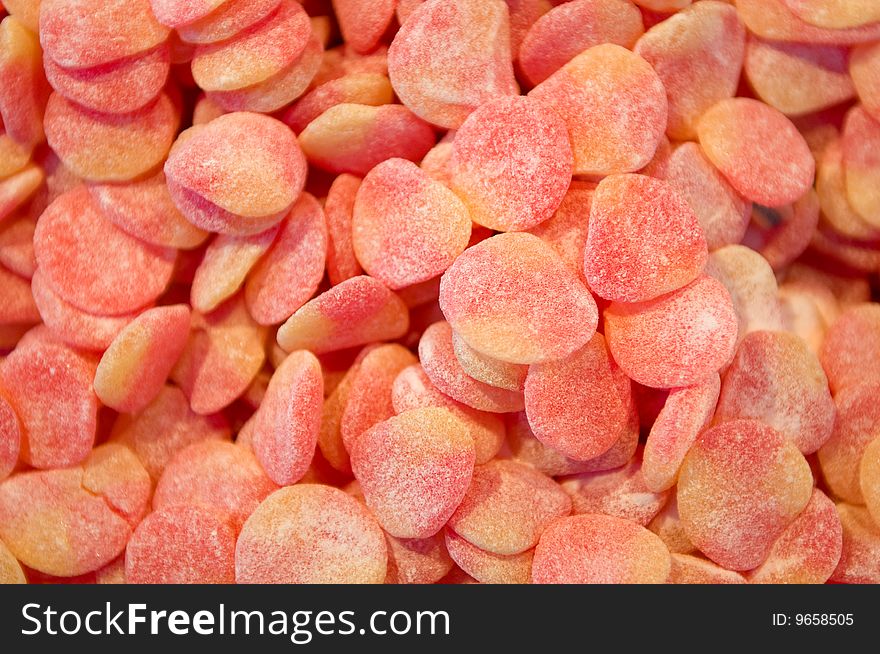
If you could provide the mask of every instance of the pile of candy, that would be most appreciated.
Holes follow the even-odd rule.
[[[871,301],[880,268],[880,2],[867,0],[2,0],[0,33],[0,582],[525,583],[880,583],[880,304]]]

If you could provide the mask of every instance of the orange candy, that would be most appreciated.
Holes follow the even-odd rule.
[[[562,116],[568,126],[574,160],[574,173],[580,175],[601,176],[639,170],[651,160],[665,130],[667,119],[667,101],[662,82],[653,69],[642,57],[614,44],[602,44],[581,53],[530,92],[529,96],[543,100]],[[623,115],[617,109],[620,105],[632,108]]]
[[[558,520],[545,530],[535,551],[532,573],[534,583],[561,583],[572,584],[595,583],[603,584],[638,583],[654,584],[666,582],[671,566],[670,554],[663,542],[653,533],[631,521],[611,516],[592,514],[582,514]]]

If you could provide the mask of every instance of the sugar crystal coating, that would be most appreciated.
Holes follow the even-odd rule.
[[[880,583],[880,566],[878,566],[878,553],[880,553],[880,529],[873,521],[866,508],[840,502],[836,507],[843,529],[843,546],[839,563],[829,581],[841,583],[854,583],[875,584]]]
[[[677,492],[678,508],[687,537],[709,558],[726,568],[736,570],[750,570],[765,561],[775,540],[781,535],[808,503],[812,492],[812,477],[808,464],[794,444],[772,428],[754,420],[737,420],[723,423],[704,432],[687,454],[681,467]]]
[[[382,530],[367,508],[343,491],[323,485],[304,484],[278,490],[261,503],[244,525],[237,541],[235,555],[235,580],[239,583],[383,583],[387,568],[387,546]]]
[[[496,584],[526,584],[531,582],[531,574],[534,549],[521,553],[510,555],[497,554],[482,549],[472,544],[452,530],[447,528],[445,532],[445,544],[451,557],[462,570],[481,583]]]
[[[671,563],[670,554],[663,542],[653,533],[631,521],[611,516],[594,514],[583,514],[561,519],[549,526],[542,535],[535,552],[531,577],[535,583],[597,583],[602,584],[665,583],[670,571]]]

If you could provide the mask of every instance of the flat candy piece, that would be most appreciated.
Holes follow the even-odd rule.
[[[0,324],[7,325],[32,325],[40,322],[40,314],[33,297],[28,280],[15,274],[0,265],[0,281],[4,294],[4,304],[0,310]]]
[[[837,509],[843,529],[843,546],[839,564],[829,580],[836,583],[859,584],[875,584],[880,583],[880,529],[873,521],[870,514],[865,508],[844,503],[837,503]]]
[[[323,278],[327,251],[327,230],[325,217],[319,204],[312,194],[303,193],[295,203],[268,252],[258,261],[248,276],[244,293],[248,310],[258,323],[264,325],[278,324],[286,320],[313,296]]]
[[[11,584],[26,584],[27,580],[19,562],[4,543],[0,540],[0,585]]]
[[[593,514],[582,514],[558,520],[545,530],[535,551],[532,572],[533,583],[552,584],[586,584],[654,584],[665,583],[670,572],[671,558],[668,549],[656,535],[636,523],[617,517]]]
[[[831,438],[819,449],[818,458],[824,481],[835,497],[854,504],[861,504],[865,502],[859,479],[859,466],[864,456],[865,450],[880,433],[880,408],[875,400],[880,389],[880,383],[876,380],[866,380],[865,382],[844,388],[835,393],[836,417]]]
[[[588,236],[589,219],[595,184],[574,180],[553,215],[549,219],[526,231],[540,238],[550,245],[563,261],[583,279],[584,273],[584,253]]]
[[[735,95],[744,57],[746,32],[734,8],[727,3],[711,1],[696,3],[652,27],[636,43],[634,51],[654,67],[664,86],[669,103],[669,117],[666,131],[670,138],[681,140],[694,139],[699,117],[717,102]]]
[[[463,199],[474,222],[498,231],[524,231],[551,217],[561,202],[571,181],[573,159],[565,122],[552,110],[552,106],[529,96],[500,97],[483,104],[472,113],[456,132],[450,161],[451,189]]]
[[[42,45],[48,57],[65,68],[87,68],[109,63],[148,51],[162,43],[168,38],[170,30],[158,22],[151,11],[150,0],[42,0],[40,4],[39,21],[39,33]]]
[[[355,442],[350,456],[355,478],[360,482],[367,504],[385,531],[398,538],[425,538],[437,533],[452,515],[464,497],[470,484],[475,460],[474,444],[464,425],[450,411],[440,408],[425,408],[408,411],[380,423],[360,436]]]
[[[20,449],[22,427],[21,422],[5,392],[0,391],[0,482],[13,472],[18,462]]]
[[[42,142],[44,136],[43,123],[43,112],[49,91],[43,71],[43,58],[35,28],[26,25],[15,16],[4,17],[0,26],[0,87],[4,88],[0,96],[0,113],[5,134],[13,142],[27,147]],[[10,12],[12,7],[6,7]]]
[[[349,381],[350,385],[340,424],[340,434],[344,445],[350,453],[360,435],[375,425],[395,415],[395,411],[392,398],[392,387],[397,376],[406,367],[417,363],[417,358],[406,348],[397,344],[384,344],[373,348],[359,360],[359,365]]]
[[[523,391],[528,368],[526,365],[509,363],[489,357],[472,348],[457,334],[453,332],[452,341],[455,356],[466,374],[476,380],[495,387],[517,392]]]
[[[378,281],[366,276],[357,276],[342,282],[308,302],[279,328],[277,337],[279,345],[286,350],[307,349],[319,354],[384,340],[393,340],[405,334],[409,325],[408,309],[399,297]]]
[[[608,471],[583,473],[572,477],[568,477],[560,482],[562,488],[572,497],[572,513],[577,514],[602,514],[627,519],[643,526],[648,526],[666,503],[670,494],[667,490],[652,492],[645,483],[641,456],[637,455],[621,468]]]
[[[752,203],[740,196],[704,154],[699,144],[686,141],[673,149],[661,175],[689,204],[701,226],[710,251],[729,245],[741,242],[748,226],[752,211]]]
[[[474,109],[493,97],[518,94],[512,64],[509,12],[505,3],[500,0],[428,0],[414,11],[397,33],[388,51],[388,72],[396,94],[416,115],[443,128],[452,129],[459,127]]]
[[[383,35],[390,25],[395,13],[396,0],[333,0],[333,6],[344,41],[352,47],[357,53],[367,53],[374,49]]]
[[[666,545],[672,553],[691,554],[697,551],[695,546],[690,541],[682,526],[678,510],[676,498],[674,492],[666,504],[648,526],[648,529],[657,534]]]
[[[868,445],[863,454],[860,465],[860,487],[867,506],[875,522],[880,526],[880,436]]]
[[[444,185],[433,180],[414,163],[394,157],[379,164],[368,173],[359,187],[353,208],[352,221],[352,242],[355,255],[367,273],[395,290],[429,280],[443,273],[467,247],[471,234],[471,216],[462,201]]]
[[[835,419],[835,406],[828,388],[828,382],[817,357],[800,337],[786,332],[757,331],[747,335],[740,344],[732,363],[725,372],[716,413],[716,421],[742,418],[758,420],[778,431],[794,442],[804,455],[814,453],[831,437]]]
[[[815,162],[805,141],[795,127],[781,112],[756,100],[745,98],[731,98],[719,102],[703,113],[697,126],[699,141],[704,153],[739,193],[749,200],[772,207],[793,202],[806,193],[812,184],[815,170]]]
[[[352,225],[354,203],[362,180],[354,175],[343,173],[334,180],[328,191],[324,206],[324,212],[327,222],[328,237],[327,264],[327,274],[331,284],[336,285],[348,279],[362,274],[363,270],[354,252]]]
[[[276,370],[271,379],[264,398],[256,415],[252,440],[253,451],[271,479],[279,485],[290,485],[302,478],[309,466],[315,451],[320,424],[323,399],[323,380],[321,373],[320,363],[314,355],[306,351],[297,351],[290,354]]]
[[[207,92],[240,90],[268,80],[298,60],[304,52],[312,34],[312,28],[307,14],[300,4],[291,0],[283,0],[278,9],[264,20],[241,32],[231,39],[217,43],[198,45],[195,50],[191,65],[193,78],[199,87]]]
[[[196,21],[207,16],[229,0],[150,0],[152,12],[161,24],[173,29]]]
[[[115,423],[111,432],[111,441],[126,445],[137,455],[153,481],[158,481],[165,467],[175,454],[190,445],[205,440],[230,440],[230,428],[222,413],[203,417],[193,412],[183,392],[177,387],[166,385],[150,405],[136,415],[121,415]]]
[[[228,515],[237,533],[256,508],[268,495],[277,490],[277,486],[266,474],[254,455],[247,448],[227,442],[215,440],[207,440],[191,445],[177,453],[166,467],[158,482],[153,499],[153,508],[157,510],[176,505],[196,505],[210,507],[219,513]]]
[[[710,254],[706,272],[724,286],[730,295],[737,317],[739,342],[749,333],[761,330],[782,331],[782,323],[776,278],[768,262],[759,254],[750,248],[742,245],[729,245],[716,250]]]
[[[827,108],[850,99],[855,95],[855,89],[848,73],[848,49],[841,46],[776,42],[764,40],[752,35],[748,40],[744,64],[744,72],[752,88],[760,99],[787,115],[794,116],[806,114]]]
[[[702,272],[708,257],[706,241],[698,219],[688,203],[669,183],[645,175],[609,175],[598,184],[592,199],[588,236],[584,257],[584,273],[591,290],[603,298],[619,302],[644,302],[678,289],[693,281]]]
[[[751,32],[763,38],[774,40],[813,43],[826,43],[844,45],[874,41],[880,38],[880,21],[860,26],[841,29],[829,29],[816,26],[804,21],[791,11],[785,0],[734,0],[740,17]]]
[[[536,236],[524,233],[508,233],[494,236],[466,250],[444,274],[441,281],[440,306],[452,327],[470,346],[491,357],[512,363],[526,364],[562,358],[583,346],[593,335],[598,317],[595,302],[586,287],[549,246]]]
[[[843,237],[861,240],[873,240],[880,236],[880,221],[872,216],[870,221],[856,211],[849,199],[846,172],[844,165],[844,150],[842,138],[834,138],[824,148],[817,162],[816,190],[820,203],[822,223]]]
[[[63,342],[73,347],[89,350],[103,351],[110,345],[122,329],[138,316],[139,311],[113,316],[102,316],[84,312],[61,298],[46,284],[42,270],[38,269],[34,273],[31,284],[34,299],[44,324]]]
[[[300,143],[311,164],[330,172],[364,175],[386,159],[397,158],[419,161],[431,148],[436,140],[432,127],[403,105],[395,104],[372,105],[348,103],[342,103],[330,107],[307,125],[300,135]]]
[[[642,472],[647,488],[655,492],[667,490],[675,484],[682,461],[702,430],[708,425],[714,414],[721,388],[721,382],[718,373],[712,373],[706,380],[689,387],[672,389],[651,428],[645,444]]]
[[[880,307],[872,303],[859,303],[844,310],[839,317],[830,327],[820,353],[820,360],[827,375],[831,389],[835,395],[848,386],[852,386],[876,376],[880,362]]]
[[[851,50],[849,58],[849,72],[859,99],[864,109],[870,113],[875,119],[880,120],[880,44],[875,43],[857,46]]]
[[[809,24],[830,29],[843,29],[863,26],[880,21],[880,8],[868,0],[782,0],[788,9],[796,16]]]
[[[36,341],[25,346],[20,345],[6,357],[0,366],[0,384],[21,422],[21,460],[31,466],[43,469],[76,465],[87,457],[94,443],[97,425],[98,400],[92,389],[93,367],[88,361],[63,345],[50,342]]]
[[[511,555],[520,554],[534,547],[545,529],[555,520],[571,513],[572,501],[559,484],[528,465],[513,461],[497,460],[475,467],[471,484],[460,505],[449,519],[448,528],[480,549],[499,555]]]
[[[177,109],[169,96],[163,93],[153,102],[135,112],[124,114],[98,113],[75,104],[54,92],[47,103],[44,124],[48,143],[63,162],[79,177],[92,181],[128,181],[145,174],[160,165],[171,149],[179,118]]]
[[[382,530],[367,508],[354,498],[340,490],[325,485],[306,484],[280,489],[264,500],[244,525],[237,543],[235,559],[236,583],[384,583],[387,569],[387,546]]]
[[[94,111],[115,114],[123,114],[141,110],[160,94],[168,79],[171,65],[169,45],[163,44],[152,50],[137,56],[89,68],[75,69],[64,68],[48,56],[43,60],[48,81],[56,91],[69,100]]]
[[[152,487],[149,475],[134,453],[127,447],[114,443],[106,443],[93,450],[83,465],[82,487],[94,495],[104,497],[111,509],[118,513],[134,528],[141,520],[148,510]]]
[[[442,534],[439,533],[432,537],[424,539],[400,539],[386,535],[388,550],[388,567],[385,584],[431,584],[436,583],[446,576],[455,565],[449,554]]]
[[[196,44],[214,43],[227,40],[263,20],[279,7],[281,0],[226,0],[214,10],[194,20],[189,16],[185,24],[176,25],[177,32],[185,42]]]
[[[125,548],[132,530],[126,519],[115,511],[103,496],[95,494],[83,487],[83,467],[74,467],[51,470],[26,472],[7,479],[0,485],[0,538],[21,563],[42,573],[60,577],[72,577],[94,571],[115,559]]]
[[[305,182],[306,162],[294,135],[283,123],[267,116],[243,112],[225,114],[205,125],[194,127],[181,134],[164,167],[172,195],[182,212],[192,222],[208,230],[218,226],[187,210],[175,191],[179,188],[188,191],[209,204],[239,217],[238,224],[230,225],[235,233],[254,233],[268,228],[272,224],[265,224],[267,217],[276,217],[271,223],[279,223],[300,194]]]
[[[377,106],[393,103],[394,94],[390,82],[385,75],[373,73],[361,73],[347,75],[321,84],[302,97],[289,109],[284,114],[283,120],[299,135],[309,124],[333,106],[341,104],[355,104]]]
[[[255,323],[248,313],[240,293],[207,315],[193,314],[193,328],[186,346],[171,375],[187,396],[194,412],[203,415],[214,413],[226,407],[245,391],[259,371],[265,360],[266,329]]]
[[[782,219],[779,224],[767,234],[759,248],[759,252],[767,261],[775,272],[787,267],[809,248],[810,241],[819,223],[820,215],[820,199],[816,191],[811,189],[808,193],[791,205],[777,210]]]
[[[89,190],[106,218],[127,233],[154,245],[188,250],[197,247],[207,239],[208,233],[188,222],[175,205],[168,190],[164,173],[160,172],[145,179],[121,184],[89,184]]]
[[[531,84],[538,85],[580,53],[594,46],[604,43],[613,43],[630,49],[644,32],[642,17],[636,6],[628,0],[575,0],[555,7],[536,20],[525,35],[519,50],[519,66]]]
[[[211,584],[232,583],[235,579],[234,555],[236,543],[235,531],[223,515],[205,507],[186,505],[173,505],[155,511],[145,518],[134,532],[126,548],[125,563],[125,575],[127,583],[140,584]]]
[[[522,410],[524,405],[522,393],[492,386],[479,381],[468,376],[455,356],[452,340],[452,329],[446,321],[440,321],[429,326],[423,334],[419,342],[419,356],[427,377],[444,394],[475,409],[496,413],[503,413]]]
[[[525,408],[530,426],[536,438],[546,445],[573,459],[583,461],[597,457],[608,451],[618,439],[627,425],[634,401],[629,380],[611,358],[604,337],[597,332],[585,346],[564,359],[530,366],[525,385]]]
[[[394,380],[391,391],[391,396],[394,412],[398,414],[416,408],[439,407],[448,409],[467,425],[467,430],[473,439],[475,448],[475,460],[478,465],[487,463],[498,453],[504,443],[505,435],[505,426],[500,417],[484,411],[480,411],[455,400],[442,393],[430,380],[421,365],[415,364],[402,369]]]
[[[282,226],[276,225],[262,232],[246,236],[219,234],[207,247],[192,280],[190,299],[193,308],[199,312],[206,313],[211,311],[238,292],[250,272],[260,259],[270,249]]]
[[[95,392],[103,404],[123,413],[136,413],[147,407],[160,392],[170,372],[187,343],[190,330],[190,309],[185,304],[152,308],[141,314],[120,331],[103,355],[96,371],[94,383]]]
[[[723,568],[703,558],[686,554],[673,553],[671,557],[672,565],[668,583],[679,584],[743,584],[748,583],[745,577],[740,573]]]
[[[880,157],[877,153],[880,146],[880,123],[860,106],[856,106],[848,113],[843,125],[843,163],[847,194],[850,204],[860,215],[874,227],[880,227],[880,191],[877,186],[880,182]]]
[[[612,303],[605,312],[605,335],[614,360],[630,378],[646,386],[657,388],[671,388],[693,385],[719,369],[730,360],[735,348],[737,333],[737,318],[730,300],[730,295],[720,283],[704,274],[686,287],[652,301],[630,304]]]
[[[496,554],[482,549],[470,543],[450,529],[446,529],[444,533],[446,547],[450,555],[458,566],[466,573],[480,583],[495,584],[527,584],[531,582],[532,561],[534,556],[534,549],[519,554],[507,555]]]
[[[718,425],[704,432],[688,453],[679,472],[677,496],[679,514],[688,537],[705,555],[723,567],[734,570],[750,570],[765,561],[774,543],[808,504],[812,491],[813,481],[809,466],[795,444],[773,429],[753,420],[736,420]]]
[[[45,282],[64,300],[84,311],[107,315],[122,315],[147,306],[163,293],[171,278],[176,256],[175,250],[153,246],[128,235],[105,218],[84,185],[62,195],[49,206],[39,219],[34,237],[35,256]]]
[[[826,582],[834,572],[841,557],[843,532],[840,519],[834,504],[822,491],[815,489],[809,502],[805,508],[774,543],[766,560],[759,566],[747,574],[750,583],[778,583],[821,584]]]
[[[40,167],[30,164],[14,174],[0,181],[0,224],[3,224],[6,220],[11,215],[31,198],[44,182],[45,176]]]
[[[664,133],[667,121],[667,100],[662,82],[649,63],[639,56],[618,45],[608,43],[596,46],[580,54],[532,90],[528,95],[544,101],[562,116],[568,127],[574,159],[574,175],[602,176],[639,170],[651,160]],[[617,109],[622,105],[630,108],[624,114]]]

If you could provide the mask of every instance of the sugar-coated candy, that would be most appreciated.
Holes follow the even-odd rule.
[[[171,278],[176,256],[175,250],[151,245],[127,234],[104,217],[98,204],[84,186],[79,186],[56,199],[41,216],[34,235],[34,245],[37,264],[46,284],[62,299],[86,312],[102,315],[120,315],[145,307],[163,293]],[[107,252],[112,252],[114,257],[103,256]]]
[[[670,494],[668,490],[653,492],[647,486],[643,472],[642,455],[637,455],[625,466],[612,470],[596,472],[588,472],[566,478],[561,481],[561,486],[572,498],[573,514],[595,513],[620,517],[647,527],[667,502]]]
[[[844,388],[835,393],[836,418],[831,436],[818,451],[818,459],[824,481],[834,495],[844,501],[855,504],[866,503],[860,486],[859,467],[866,449],[880,432],[880,409],[876,401],[876,395],[880,388],[880,381],[867,381]]]
[[[854,209],[867,221],[876,227],[880,226],[880,192],[877,187],[880,176],[880,157],[876,154],[880,143],[880,121],[876,120],[860,106],[855,106],[848,113],[843,126],[842,142],[847,198]]]
[[[517,94],[517,89],[511,58],[509,10],[503,0],[428,0],[415,10],[401,27],[388,51],[388,71],[395,93],[407,107],[424,120],[445,128],[457,129],[474,109],[493,97]],[[456,47],[448,47],[451,41]]]
[[[805,193],[813,182],[815,162],[805,141],[792,123],[779,111],[756,100],[745,98],[730,98],[719,102],[703,113],[697,125],[699,142],[708,159],[717,167],[735,189],[747,199],[772,207],[793,202]]]
[[[312,90],[302,97],[284,113],[283,120],[299,135],[308,125],[332,107],[341,104],[353,104],[379,106],[393,103],[393,89],[386,75],[366,72],[349,74],[336,79],[327,81]]]
[[[747,573],[750,583],[825,583],[835,571],[841,555],[842,545],[842,531],[841,522],[834,504],[822,491],[815,489],[809,503],[774,543],[767,558],[761,565]]]
[[[199,415],[192,411],[183,392],[175,386],[166,385],[151,404],[137,414],[121,414],[111,429],[111,442],[117,442],[129,447],[143,464],[153,481],[158,481],[165,467],[178,452],[195,443],[207,440],[230,440],[230,428],[223,414]]]
[[[455,355],[453,344],[452,329],[448,322],[442,321],[430,325],[424,332],[419,342],[418,350],[422,365],[428,378],[442,393],[474,409],[496,413],[503,413],[522,410],[524,403],[522,393],[490,385],[479,381],[469,376],[463,368]]]
[[[350,103],[341,103],[330,107],[309,123],[300,134],[300,142],[307,157],[313,165],[331,172],[364,175],[381,163],[393,157],[416,161],[420,160],[434,144],[435,136],[433,128],[406,107],[399,104],[383,104],[378,106]]]
[[[395,14],[396,0],[333,0],[333,7],[336,13],[342,35],[345,40],[356,52],[367,53],[374,49],[384,33],[388,28]]]
[[[31,466],[42,469],[59,468],[78,464],[88,456],[94,444],[97,426],[98,399],[92,388],[94,368],[91,362],[64,345],[43,341],[35,341],[25,347],[20,345],[0,363],[0,387],[21,422],[21,460]]]
[[[636,6],[628,0],[574,0],[555,7],[534,22],[525,35],[519,50],[519,64],[529,81],[536,86],[577,55],[593,46],[603,43],[612,43],[631,48],[644,31],[642,17]]]
[[[10,402],[5,396],[4,392],[0,389],[0,480],[7,478],[14,470],[18,461],[21,442],[21,434],[22,426],[17,414]]]
[[[409,319],[406,307],[400,298],[380,282],[368,276],[361,275],[346,280],[308,302],[298,310],[279,328],[277,338],[279,345],[286,350],[308,349],[317,354],[330,352],[373,342],[398,338],[405,333],[409,325]]]
[[[0,539],[0,585],[9,584],[26,584],[27,580],[21,566],[16,558],[6,545]]]
[[[494,358],[512,363],[527,364],[565,357],[585,344],[593,335],[598,318],[595,302],[587,289],[573,271],[568,268],[551,247],[533,235],[524,233],[498,234],[467,249],[442,276],[439,305],[452,327],[470,346]]]
[[[843,529],[843,545],[839,563],[829,581],[840,583],[880,584],[880,529],[864,507],[839,502],[836,507]]]
[[[514,461],[497,460],[474,468],[470,487],[456,510],[449,519],[447,527],[476,547],[495,554],[504,555],[520,554],[534,547],[542,533],[551,522],[571,513],[572,501],[560,485],[528,465]]]
[[[669,118],[666,130],[671,139],[692,139],[696,134],[696,125],[701,115],[718,101],[733,97],[736,92],[744,57],[746,32],[734,8],[727,3],[711,0],[696,3],[652,27],[635,44],[634,51],[652,65],[663,83],[669,103]]]
[[[722,423],[704,432],[685,457],[679,473],[677,492],[678,510],[687,536],[706,556],[724,567],[734,570],[750,570],[766,560],[773,544],[807,505],[811,496],[813,479],[808,464],[794,443],[772,428],[753,420],[736,420]]]
[[[156,486],[152,502],[154,510],[160,510],[167,506],[182,505],[196,505],[210,507],[219,513],[227,514],[237,531],[256,508],[268,495],[277,490],[277,486],[267,475],[252,452],[240,445],[218,440],[203,440],[187,447],[176,454],[165,468]]]
[[[352,214],[352,245],[357,259],[367,273],[395,289],[426,281],[443,273],[466,247],[471,234],[471,219],[465,206],[457,196],[442,184],[431,179],[416,165],[403,159],[391,158],[378,165],[367,174],[357,191]]]
[[[667,100],[662,82],[650,64],[638,55],[620,46],[608,43],[593,47],[578,55],[532,90],[528,95],[544,101],[560,114],[568,126],[574,161],[573,172],[578,175],[602,176],[639,170],[651,160],[660,142],[667,123]],[[622,113],[615,108],[623,105],[629,107],[629,111]],[[600,132],[604,138],[594,138]]]
[[[820,360],[827,375],[832,392],[836,394],[845,388],[859,383],[877,375],[880,355],[880,308],[876,304],[862,303],[847,308],[830,327],[820,353]]]
[[[324,212],[327,223],[328,243],[326,267],[329,280],[333,286],[349,279],[360,275],[364,272],[354,252],[352,226],[354,203],[362,180],[354,175],[343,173],[336,177],[328,190],[324,205]]]
[[[2,87],[0,94],[0,116],[3,122],[4,134],[17,143],[28,145],[36,145],[44,140],[43,114],[49,89],[44,76],[40,46],[37,36],[22,22],[14,16],[6,16],[0,23],[0,83]]]
[[[248,234],[259,232],[281,221],[296,200],[305,182],[306,162],[294,135],[283,123],[269,117],[247,112],[236,112],[219,117],[207,124],[190,128],[179,137],[164,166],[172,197],[182,213],[196,226],[221,233]]]
[[[704,558],[687,554],[671,553],[671,569],[668,583],[677,584],[744,584],[748,582],[741,573],[726,569]]]
[[[200,0],[194,7],[195,11],[176,7],[172,9],[178,17],[176,21],[182,20],[186,22],[173,25],[183,41],[196,44],[214,43],[224,41],[257,24],[271,14],[281,4],[281,0],[227,0],[209,9],[204,1]],[[189,3],[179,1],[175,4],[182,5]],[[208,0],[212,4],[215,0]]]
[[[671,389],[650,430],[645,445],[641,471],[646,487],[654,492],[667,490],[675,484],[681,464],[701,432],[710,422],[715,412],[721,388],[720,376],[713,372],[703,381],[691,386]]]
[[[455,356],[467,375],[488,385],[519,392],[523,390],[528,369],[527,365],[511,363],[498,360],[483,354],[470,346],[457,334],[453,332],[452,337],[453,348]]]
[[[720,283],[707,276],[703,275],[684,288],[651,301],[627,304],[614,302],[605,311],[605,334],[613,359],[630,378],[646,386],[668,388],[692,385],[723,366],[731,357],[734,351],[737,333],[737,319],[727,291]]]
[[[261,325],[281,324],[314,295],[323,277],[326,258],[328,237],[325,217],[318,202],[311,194],[302,193],[283,222],[277,235],[268,251],[257,262],[247,276],[244,294],[249,314]]]
[[[631,583],[657,584],[666,582],[671,566],[671,557],[667,548],[657,536],[638,524],[622,518],[598,514],[581,514],[558,520],[545,530],[536,548],[532,569],[532,578],[535,583],[564,583],[568,584],[589,583],[608,584]]]
[[[865,110],[871,114],[876,119],[880,119],[880,46],[876,43],[855,46],[850,52],[849,63],[849,72],[857,94]]]
[[[778,431],[795,443],[804,454],[814,453],[831,437],[835,419],[835,409],[826,378],[818,359],[798,336],[784,332],[757,331],[747,335],[740,344],[733,361],[724,374],[716,415],[716,421],[743,418],[758,420]]]
[[[237,541],[235,553],[235,580],[239,583],[383,583],[387,569],[387,546],[382,529],[367,509],[354,498],[338,489],[322,485],[304,484],[278,490],[264,500],[246,522]]]
[[[507,555],[495,553],[481,549],[450,529],[445,529],[445,544],[450,555],[457,565],[465,572],[481,583],[496,584],[526,584],[531,582],[532,563],[534,555],[534,548],[518,554]]]
[[[526,414],[532,431],[541,442],[570,458],[581,461],[592,459],[608,451],[626,430],[634,402],[630,382],[611,357],[604,337],[597,332],[585,346],[564,359],[530,365],[526,380],[524,393]]]
[[[456,131],[449,164],[451,176],[450,186],[463,200],[474,222],[498,231],[521,231],[531,228],[549,218],[560,204],[570,183],[573,163],[571,147],[565,122],[544,102],[528,96],[513,96],[494,99],[478,107]]]
[[[95,373],[94,390],[102,403],[120,412],[136,413],[148,406],[161,390],[170,372],[186,345],[190,329],[190,309],[183,304],[149,309],[136,318],[120,331],[103,355]]]
[[[443,408],[423,408],[408,411],[388,419],[365,432],[355,441],[351,454],[351,462],[355,477],[360,483],[368,506],[385,531],[399,538],[426,538],[438,532],[463,500],[470,484],[475,462],[474,443],[455,414]]]
[[[646,175],[610,175],[599,183],[592,197],[588,235],[584,257],[584,273],[591,290],[603,298],[619,302],[644,302],[678,289],[693,281],[703,271],[707,258],[707,245],[701,226],[687,201],[668,183]]]
[[[132,535],[125,552],[125,574],[127,582],[140,584],[205,583],[210,584],[231,583],[235,580],[234,559],[236,536],[233,528],[223,515],[208,508],[194,505],[180,504],[157,509],[143,520]]]
[[[864,500],[875,522],[880,523],[880,437],[873,440],[864,451],[859,468],[860,480],[860,486]]]

